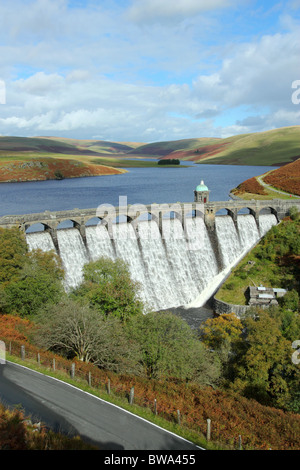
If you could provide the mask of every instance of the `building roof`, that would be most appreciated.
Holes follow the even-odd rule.
[[[201,180],[200,186],[199,184],[196,188],[196,191],[208,191],[208,187],[205,185],[203,180]]]

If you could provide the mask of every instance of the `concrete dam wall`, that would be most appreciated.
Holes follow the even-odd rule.
[[[162,207],[129,208],[113,208],[112,212],[103,208],[99,212],[94,209],[69,211],[53,213],[33,214],[26,216],[9,216],[0,218],[0,226],[8,226],[18,225],[21,230],[27,230],[26,236],[29,249],[55,250],[61,258],[65,269],[65,287],[67,291],[79,285],[83,280],[82,271],[84,264],[104,256],[113,259],[120,258],[128,263],[132,278],[141,284],[140,296],[149,309],[160,310],[179,307],[202,307],[230,272],[231,268],[251,249],[268,230],[287,214],[290,206],[295,204],[276,201],[240,201],[212,202],[196,207],[194,203],[177,205]],[[45,230],[34,232],[28,231],[36,224],[41,224]],[[71,221],[72,228],[60,228],[60,224],[67,220]],[[242,207],[249,209],[247,214],[238,213]],[[225,209],[225,215],[216,215],[220,209]],[[94,222],[90,224],[86,222],[94,218]],[[268,213],[263,212],[268,208]]]

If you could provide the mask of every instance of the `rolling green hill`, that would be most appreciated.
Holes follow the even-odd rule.
[[[158,142],[146,144],[140,146],[131,151],[129,151],[130,155],[135,155],[151,157],[163,157],[169,155],[173,152],[182,151],[182,152],[191,151],[191,156],[197,148],[211,144],[220,141],[216,138],[195,138],[193,139],[185,139],[173,141]]]
[[[281,166],[294,161],[300,157],[300,126],[293,126],[263,132],[237,135],[223,139],[219,138],[195,138],[142,144],[126,142],[113,142],[98,140],[84,140],[59,137],[18,137],[6,136],[0,137],[0,161],[25,160],[44,157],[63,158],[67,157],[78,159],[83,162],[96,163],[95,159],[99,158],[98,164],[121,167],[123,159],[126,167],[125,159],[136,160],[136,167],[143,158],[164,159],[179,159],[183,161],[193,161],[197,163],[214,164],[249,165]]]
[[[0,138],[0,156],[3,156],[8,153],[12,155],[16,153],[24,152],[34,152],[39,154],[48,153],[76,155],[92,155],[96,156],[100,153],[110,154],[125,153],[133,149],[131,146],[122,144],[103,141],[91,140],[79,140],[63,138],[49,137],[25,137],[5,136]]]
[[[198,163],[215,164],[252,165],[280,166],[293,161],[300,157],[300,126],[292,126],[259,133],[244,134],[230,137],[223,139],[212,138],[194,139],[189,139],[174,141],[153,143],[141,146],[130,152],[131,155],[139,155],[150,156],[158,158],[179,158],[183,160],[191,160]]]

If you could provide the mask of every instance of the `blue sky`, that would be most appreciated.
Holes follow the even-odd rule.
[[[0,88],[5,83],[5,103],[0,101],[0,135],[43,136],[55,135],[83,139],[97,139],[117,141],[149,142],[200,137],[222,137],[300,124],[300,106],[292,103],[292,83],[300,78],[300,0],[273,1],[236,0],[117,0],[0,0]]]

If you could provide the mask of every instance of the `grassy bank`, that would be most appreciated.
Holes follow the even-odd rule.
[[[294,220],[287,218],[278,225],[272,228],[254,249],[246,255],[243,259],[233,270],[231,274],[216,294],[216,298],[223,301],[234,304],[247,305],[246,292],[249,285],[262,285],[266,287],[275,287],[284,288],[290,290],[299,290],[300,268],[300,256],[299,243],[300,221],[298,217]]]
[[[53,158],[53,156],[35,157],[33,155],[27,156],[22,155],[21,158],[17,157],[13,159],[10,157],[0,157],[0,182],[11,182],[38,181],[69,178],[74,178],[94,176],[123,174],[126,170],[114,168],[103,164],[97,165],[79,160],[76,156],[71,156],[67,157],[59,155]]]

